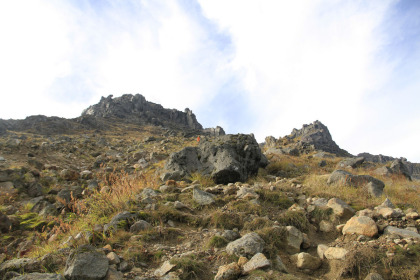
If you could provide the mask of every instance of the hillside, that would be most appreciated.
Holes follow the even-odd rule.
[[[204,129],[190,109],[179,111],[149,102],[141,95],[124,95],[118,98],[108,97],[86,109],[80,117],[73,119],[39,116],[28,117],[24,120],[0,120],[0,279],[245,279],[420,279],[420,273],[420,166],[400,158],[362,154],[354,157],[336,144],[325,125],[317,121],[280,138],[267,137],[265,143],[259,145],[251,134],[226,135],[221,127]]]

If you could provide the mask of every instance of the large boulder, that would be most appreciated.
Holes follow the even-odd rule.
[[[384,231],[384,235],[397,235],[401,237],[402,238],[413,238],[419,240],[420,240],[420,234],[416,233],[416,232],[405,229],[401,229],[393,226],[387,226]]]
[[[346,223],[342,231],[344,235],[349,234],[353,234],[364,235],[369,237],[373,237],[377,235],[378,233],[378,228],[375,222],[372,218],[365,216],[354,216]]]
[[[398,160],[394,160],[391,164],[390,169],[393,174],[397,174],[405,176],[408,180],[411,180],[411,176],[410,172],[408,168],[401,159],[396,159]]]
[[[109,262],[108,258],[106,257],[104,253],[89,245],[82,245],[73,251],[70,255],[66,263],[64,275],[66,279],[71,280],[99,280],[103,279],[106,275],[108,270]]]
[[[40,262],[35,259],[27,258],[17,258],[19,259],[14,259],[6,261],[0,264],[0,276],[4,275],[6,272],[11,271],[19,271],[32,272],[36,271],[40,269]]]
[[[165,165],[166,173],[161,177],[164,179],[170,178],[174,174],[180,174],[183,178],[196,172],[211,176],[217,184],[226,184],[231,182],[244,181],[250,176],[257,173],[259,167],[263,167],[267,165],[267,161],[253,135],[238,134],[236,135],[225,135],[212,140],[202,139],[198,147],[187,147],[180,151],[172,154]]]
[[[215,202],[215,195],[201,190],[197,188],[194,188],[193,191],[193,200],[199,204],[200,205],[209,205]]]
[[[300,248],[303,241],[303,234],[296,227],[292,226],[287,226],[286,229],[286,251],[291,254],[294,254],[300,252]]]
[[[338,217],[346,220],[350,218],[354,215],[355,211],[354,209],[350,207],[350,206],[340,199],[336,198],[331,198],[328,202],[326,206],[332,209],[334,214]]]
[[[349,186],[359,187],[363,187],[367,190],[370,195],[374,197],[378,197],[382,195],[385,184],[381,181],[369,175],[354,175],[349,172],[342,170],[335,170],[330,176],[327,182],[329,184],[339,184]]]
[[[265,243],[263,239],[256,233],[252,232],[247,234],[241,238],[229,243],[226,248],[226,252],[232,255],[234,254],[238,256],[251,257],[258,253],[262,252],[265,245]]]
[[[354,158],[347,158],[341,161],[337,164],[337,168],[356,168],[362,165],[365,160],[365,158],[363,157],[358,157]]]

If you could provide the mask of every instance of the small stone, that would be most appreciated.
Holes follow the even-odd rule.
[[[280,257],[280,256],[277,255],[274,259],[272,265],[275,270],[285,273],[288,273],[286,266],[285,266]]]
[[[320,259],[324,259],[324,255],[325,251],[330,247],[328,246],[323,244],[319,244],[317,247],[317,252],[318,256]]]
[[[109,261],[109,264],[118,264],[120,263],[120,259],[116,253],[115,252],[111,252],[107,254],[107,257]]]
[[[260,253],[256,253],[247,263],[245,263],[243,267],[243,271],[244,273],[248,273],[254,270],[263,268],[267,267],[271,265],[271,262],[266,258],[264,254]]]
[[[237,279],[240,274],[241,274],[241,270],[238,264],[234,262],[227,265],[220,266],[216,275],[214,278],[214,280],[233,280]]]
[[[346,220],[353,216],[355,212],[350,206],[340,199],[336,198],[331,198],[328,202],[326,206],[332,209],[334,214],[335,215],[341,218]]]
[[[385,201],[379,206],[386,207],[394,209],[395,207],[393,203],[388,199],[390,198],[386,198]]]
[[[321,259],[320,259],[309,254],[304,252],[302,252],[292,256],[292,260],[294,260],[298,268],[303,269],[315,270],[319,268],[320,267],[322,262]]]
[[[133,233],[138,233],[140,232],[148,229],[151,228],[151,224],[146,221],[142,220],[135,222],[130,228],[130,232]]]
[[[330,232],[334,231],[334,226],[331,222],[323,220],[322,220],[319,225],[320,231],[323,232]]]
[[[240,258],[239,256],[238,262],[237,262],[239,266],[242,266],[249,261],[248,260],[246,257],[242,256]]]
[[[105,276],[104,280],[122,280],[124,279],[123,275],[124,276],[122,272],[116,270],[115,268],[109,267],[108,272],[107,270],[106,278]]]
[[[287,226],[286,228],[287,232],[286,241],[286,251],[291,254],[300,252],[300,247],[303,241],[303,236],[301,232],[296,228],[293,226]]]
[[[324,253],[325,258],[329,259],[330,260],[345,260],[345,256],[346,256],[348,252],[346,249],[342,248],[333,247],[329,247]]]
[[[165,261],[159,269],[155,270],[154,275],[158,277],[162,277],[163,276],[172,270],[176,265],[172,264],[168,261]]]
[[[205,192],[197,188],[194,188],[193,191],[193,200],[199,204],[202,205],[209,205],[215,202],[214,198],[215,196],[215,195]]]

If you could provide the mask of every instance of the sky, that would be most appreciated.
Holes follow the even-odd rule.
[[[295,0],[94,0],[1,0],[0,6],[0,119],[19,119],[38,114],[71,118],[79,116],[84,109],[98,102],[102,96],[140,93],[149,101],[180,110],[190,107],[204,127],[222,126],[227,133],[253,133],[260,143],[268,136],[282,137],[305,124],[318,120],[328,127],[333,138],[339,146],[353,154],[366,152],[406,158],[413,162],[420,162],[420,0]]]

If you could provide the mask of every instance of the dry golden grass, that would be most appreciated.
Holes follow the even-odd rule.
[[[54,218],[56,223],[51,232],[57,235],[57,240],[47,243],[47,233],[44,233],[44,241],[30,253],[30,256],[41,256],[54,251],[59,247],[63,247],[62,243],[71,236],[74,238],[79,232],[93,232],[94,225],[108,223],[113,216],[120,212],[130,210],[130,203],[136,201],[136,197],[144,188],[149,187],[154,188],[157,184],[157,178],[153,177],[140,176],[136,177],[123,173],[102,174],[109,183],[110,191],[106,192],[97,191],[84,200],[72,200],[72,212],[65,215]],[[68,244],[67,246],[74,246],[81,245],[76,242]],[[87,241],[83,240],[82,243]],[[112,236],[110,238],[116,238]]]
[[[359,169],[353,174],[370,174],[376,178],[382,180],[385,184],[384,192],[383,195],[377,198],[371,197],[368,193],[366,189],[340,185],[336,184],[328,185],[327,183],[328,175],[314,175],[314,174],[307,176],[304,182],[305,189],[310,195],[330,198],[335,197],[339,198],[354,206],[356,209],[376,206],[382,203],[387,197],[396,205],[403,208],[413,207],[416,209],[420,209],[420,183],[406,180],[403,176],[394,176],[386,177],[376,175],[370,172],[364,171]]]

